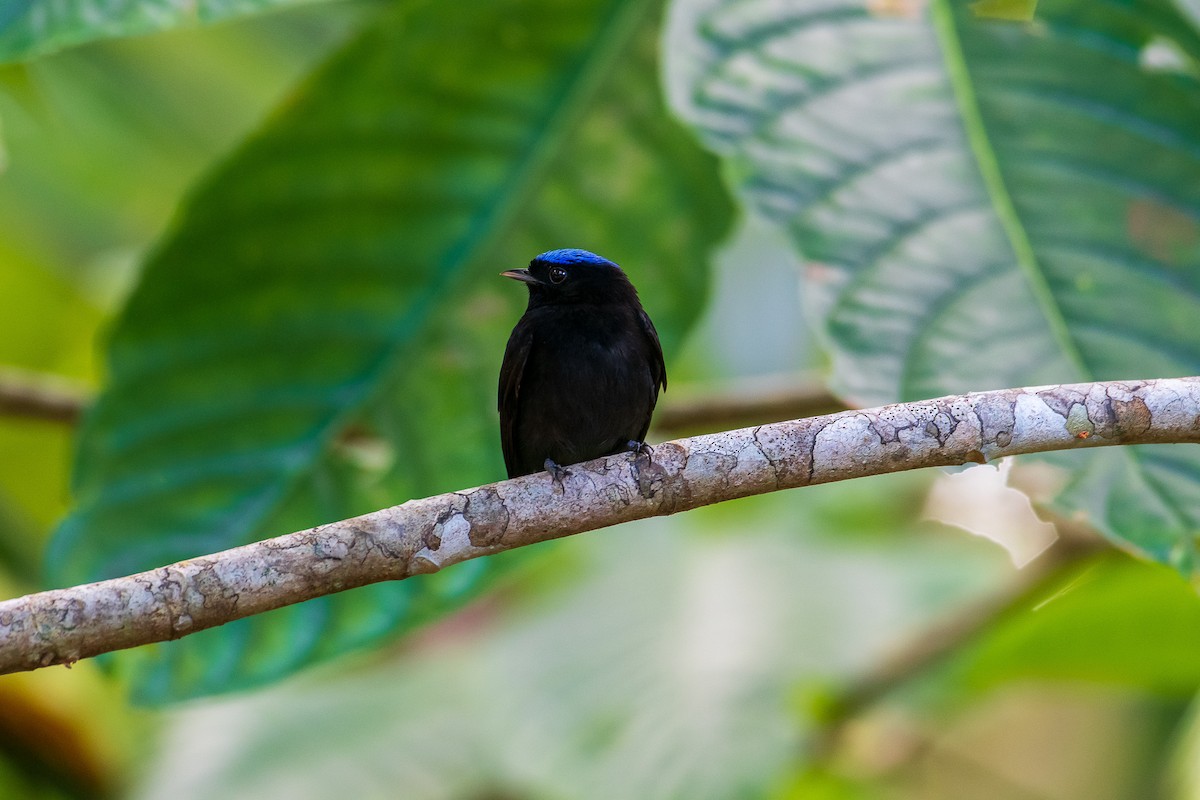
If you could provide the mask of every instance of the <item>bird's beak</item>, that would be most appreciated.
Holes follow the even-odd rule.
[[[538,284],[541,282],[529,273],[528,269],[515,269],[506,271],[500,273],[501,276],[514,279],[520,281],[531,284]]]

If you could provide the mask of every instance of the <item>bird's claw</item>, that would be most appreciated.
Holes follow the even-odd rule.
[[[568,469],[558,464],[550,458],[546,458],[543,465],[545,470],[551,474],[553,482],[561,494],[564,490],[564,480],[571,474]]]
[[[652,456],[653,452],[653,448],[644,441],[639,441],[631,440],[627,442],[626,446],[629,451],[637,455],[644,455],[648,457]]]

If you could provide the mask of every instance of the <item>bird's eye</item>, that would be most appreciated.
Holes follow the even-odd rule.
[[[568,274],[566,270],[562,267],[554,266],[549,269],[548,275],[552,283],[556,284],[560,284],[566,279]]]

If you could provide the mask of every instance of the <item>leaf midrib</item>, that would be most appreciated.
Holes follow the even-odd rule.
[[[1018,213],[1000,167],[998,158],[983,120],[955,22],[950,0],[935,0],[931,10],[935,32],[941,45],[943,59],[971,152],[974,156],[987,193],[1016,258],[1017,265],[1025,278],[1060,350],[1079,373],[1075,376],[1064,376],[1064,382],[1094,380],[1093,375],[1071,335],[1063,313],[1055,298]]]

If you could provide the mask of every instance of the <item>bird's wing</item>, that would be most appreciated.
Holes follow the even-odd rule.
[[[650,345],[650,367],[653,378],[654,394],[656,400],[659,387],[665,390],[667,386],[667,378],[665,364],[658,334],[651,320],[644,310],[639,310],[638,316],[644,333]]]
[[[639,309],[638,316],[647,344],[647,362],[651,375],[650,397],[645,418],[638,435],[638,441],[644,442],[651,421],[653,410],[656,404],[660,387],[665,390],[667,383],[665,364],[659,339],[655,328],[649,317],[644,311]]]
[[[522,320],[514,329],[508,341],[499,376],[498,405],[500,421],[502,451],[509,476],[514,474],[516,458],[515,439],[515,432],[518,409],[521,379],[532,347],[533,339],[531,328]]]

